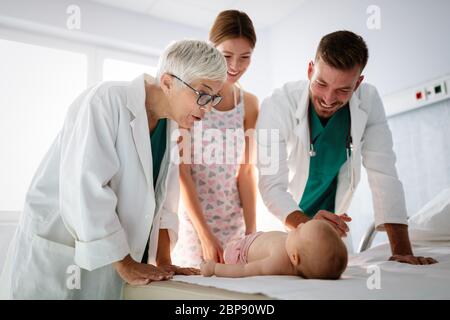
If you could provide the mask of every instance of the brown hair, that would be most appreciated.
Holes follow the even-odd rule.
[[[364,39],[360,36],[350,31],[337,31],[326,35],[321,39],[316,52],[316,61],[320,58],[329,65],[340,70],[350,70],[357,66],[360,66],[362,72],[368,61],[368,49]]]
[[[251,20],[248,15],[244,12],[235,10],[227,10],[221,12],[216,18],[214,23],[209,33],[209,39],[215,46],[226,40],[231,39],[242,37],[246,38],[250,43],[253,49],[256,43],[256,35],[253,24]]]

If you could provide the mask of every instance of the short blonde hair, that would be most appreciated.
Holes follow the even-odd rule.
[[[166,73],[175,75],[187,83],[191,83],[202,79],[207,80],[225,82],[227,75],[227,68],[226,61],[222,54],[215,48],[204,41],[194,40],[183,40],[174,42],[168,46],[160,57],[157,68],[156,83],[160,85],[160,79],[163,74]]]

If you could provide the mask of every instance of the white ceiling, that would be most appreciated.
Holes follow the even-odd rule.
[[[219,12],[226,9],[238,9],[246,12],[252,19],[256,28],[262,28],[269,27],[283,19],[300,6],[306,0],[125,0],[89,0],[101,4],[156,17],[162,19],[186,25],[208,29],[211,25]]]

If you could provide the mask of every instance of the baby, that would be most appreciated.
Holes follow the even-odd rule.
[[[295,229],[287,233],[278,231],[264,232],[259,232],[248,235],[242,239],[232,242],[225,247],[224,258],[225,264],[208,261],[203,262],[200,267],[203,276],[238,277],[265,275],[297,275],[309,279],[339,279],[347,266],[348,256],[346,247],[340,236],[330,224],[322,220],[311,220],[306,223],[302,223]]]

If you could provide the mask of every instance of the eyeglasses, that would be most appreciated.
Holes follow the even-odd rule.
[[[181,79],[177,76],[172,74],[168,74],[180,81],[196,93],[198,97],[197,99],[197,103],[202,110],[208,111],[208,107],[205,106],[209,104],[210,102],[213,107],[219,104],[222,100],[222,96],[218,95],[211,95],[206,93],[200,92]]]

